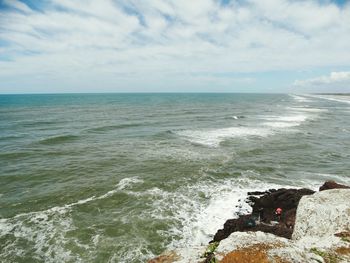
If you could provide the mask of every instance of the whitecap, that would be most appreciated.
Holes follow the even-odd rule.
[[[296,101],[304,103],[305,102],[310,102],[313,101],[309,99],[304,97],[305,96],[291,94],[289,95],[294,98]]]
[[[299,122],[297,123],[304,122],[306,119],[307,121],[308,116],[306,115],[290,115],[288,116],[263,116],[260,118],[267,120],[275,121],[288,122]]]
[[[202,181],[195,185],[189,186],[179,190],[176,194],[179,202],[181,200],[180,205],[172,204],[172,209],[176,214],[182,227],[181,229],[176,226],[172,229],[172,235],[181,236],[181,240],[174,240],[168,247],[172,249],[191,246],[197,246],[206,245],[213,237],[217,230],[222,228],[227,219],[236,218],[241,214],[251,213],[252,209],[246,201],[247,196],[247,192],[257,190],[262,191],[274,188],[281,188],[281,185],[254,180],[246,178],[235,178],[237,179],[219,180],[217,182],[209,181]],[[203,193],[207,201],[205,202],[198,200],[198,193]],[[162,207],[159,203],[156,207]],[[288,188],[285,185],[283,187]]]
[[[288,128],[298,126],[300,125],[309,118],[307,115],[303,115],[299,114],[299,115],[278,116],[262,116],[259,118],[266,120],[268,120],[268,122],[263,122],[262,125],[267,126],[274,128]]]
[[[122,190],[127,188],[134,184],[143,183],[143,180],[138,178],[139,177],[126,177],[128,178],[123,178],[116,186],[118,190]]]
[[[287,107],[287,109],[289,109],[293,111],[302,112],[309,112],[313,113],[326,112],[329,110],[325,109],[316,108],[306,107]]]
[[[333,101],[344,103],[350,104],[350,96],[338,95],[333,96],[329,95],[312,95],[312,97]]]
[[[298,122],[264,122],[263,125],[268,126],[274,128],[288,128],[298,126],[302,123]]]
[[[207,146],[216,147],[223,141],[230,138],[256,136],[264,137],[273,134],[271,130],[264,128],[242,127],[229,127],[231,128],[226,128],[207,130],[192,130],[178,131],[177,134],[183,137],[189,141],[193,143],[199,144]]]
[[[36,258],[45,259],[46,262],[58,262],[79,261],[76,257],[71,255],[71,252],[66,250],[65,247],[64,234],[73,229],[74,229],[71,218],[58,213],[52,214],[53,209],[49,209],[49,210],[24,214],[24,213],[14,217],[0,220],[0,237],[6,235],[11,235],[14,237],[13,241],[6,244],[0,253],[0,257],[9,258],[15,255],[20,256],[25,253],[18,243],[25,241],[33,244],[33,251]]]
[[[7,258],[11,257],[15,254],[20,255],[25,252],[16,244],[25,241],[33,244],[34,251],[34,257],[45,259],[46,262],[81,262],[79,255],[72,254],[66,247],[66,233],[75,229],[75,227],[69,213],[73,207],[85,204],[97,200],[107,198],[136,183],[141,183],[144,181],[136,177],[131,177],[122,179],[115,188],[99,196],[93,196],[65,205],[52,207],[46,210],[18,214],[11,218],[4,218],[0,219],[0,237],[11,234],[14,238],[13,241],[4,246],[0,253],[0,257]],[[91,248],[85,244],[80,244],[78,240],[74,240],[76,245],[88,251]],[[94,237],[93,243],[98,242],[98,237]]]

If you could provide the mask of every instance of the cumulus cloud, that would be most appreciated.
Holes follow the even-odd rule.
[[[341,84],[345,84],[350,85],[350,72],[331,72],[330,75],[326,76],[320,76],[320,77],[303,80],[296,80],[294,83],[295,86],[315,86],[328,85]]]
[[[350,4],[340,7],[329,1],[255,0],[242,1],[186,0],[151,0],[147,1],[127,0],[88,0],[84,1],[54,0],[43,1],[35,10],[31,8],[22,1],[14,0],[3,1],[8,8],[0,10],[0,69],[1,87],[21,86],[45,86],[49,83],[56,86],[83,87],[96,86],[119,90],[123,87],[162,87],[170,89],[180,86],[188,88],[198,84],[198,75],[208,74],[212,88],[217,79],[217,86],[228,87],[233,84],[241,83],[242,77],[232,78],[223,77],[222,72],[243,73],[252,73],[269,71],[294,70],[330,66],[348,66],[350,59]],[[204,75],[202,85],[206,85]]]

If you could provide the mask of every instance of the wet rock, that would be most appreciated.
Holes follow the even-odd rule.
[[[227,238],[221,241],[216,251],[216,258],[222,262],[238,263],[249,262],[293,262],[297,263],[314,262],[350,262],[350,242],[348,238],[350,235],[350,202],[350,189],[331,189],[333,190],[318,192],[312,195],[305,195],[299,201],[296,214],[295,227],[292,240],[276,236],[276,232],[272,235],[268,233],[268,229],[262,229],[263,232],[237,232],[233,233]],[[231,219],[227,224],[231,226],[234,222]],[[280,223],[279,225],[279,229],[283,229]]]
[[[168,251],[170,252],[166,252],[159,256],[148,261],[148,263],[170,263],[175,262],[180,259],[180,257],[177,253],[173,251]]]
[[[254,192],[249,192],[248,193],[247,192],[248,196],[253,195],[262,195],[270,192],[268,191],[252,191]]]
[[[350,188],[350,186],[348,186],[336,183],[335,181],[326,181],[319,189],[319,191],[321,191],[333,189],[346,189]]]
[[[341,262],[350,262],[350,202],[350,189],[335,189],[314,194],[314,191],[307,189],[286,189],[271,189],[261,194],[254,193],[247,198],[253,209],[252,214],[241,215],[234,219],[230,219],[225,222],[223,229],[218,230],[211,242],[222,241],[215,245],[216,249],[210,249],[208,254],[208,247],[189,247],[166,253],[148,262],[152,263],[167,263],[212,262],[216,260],[229,260],[221,262],[253,262],[252,259],[267,259],[271,262],[294,262],[298,263],[313,262],[326,262],[330,258],[336,258],[342,260]],[[283,209],[282,215],[276,225],[271,221],[276,220],[275,210],[278,206]],[[332,185],[340,185],[332,181]],[[241,261],[244,257],[248,261]],[[253,218],[254,223],[249,225]],[[262,220],[256,220],[259,216]],[[324,185],[329,185],[327,181]]]
[[[248,231],[260,231],[274,234],[281,237],[290,238],[292,236],[296,213],[296,209],[302,196],[307,195],[312,195],[314,191],[307,189],[288,189],[283,188],[279,189],[271,189],[267,191],[260,197],[253,196],[249,196],[247,201],[251,204],[253,210],[252,214],[244,215],[239,216],[237,219],[230,219],[225,222],[223,229],[218,230],[211,242],[216,241],[220,241],[228,237],[231,233],[239,231],[241,232]],[[260,218],[259,224],[253,225],[246,223],[253,219],[252,218],[256,219]],[[282,208],[282,214],[278,219],[275,214],[276,208]],[[271,224],[271,221],[279,221],[276,225]]]

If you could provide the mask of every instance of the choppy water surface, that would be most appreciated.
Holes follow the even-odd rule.
[[[290,187],[317,187],[325,180],[332,179],[342,183],[350,183],[350,98],[345,96],[320,96],[237,94],[77,94],[73,95],[0,95],[0,262],[141,262],[168,249],[206,244],[227,219],[248,208],[241,200],[248,190],[285,186]]]

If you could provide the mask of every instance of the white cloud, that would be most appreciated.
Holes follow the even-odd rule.
[[[317,1],[259,0],[249,0],[243,4],[239,1],[232,1],[225,6],[214,0],[195,0],[191,1],[153,0],[146,1],[126,0],[88,0],[81,2],[65,0],[48,0],[44,10],[40,12],[31,9],[22,2],[5,0],[5,4],[11,6],[10,10],[0,10],[0,41],[7,44],[0,47],[0,88],[14,84],[16,79],[19,86],[21,77],[27,80],[26,84],[34,86],[39,82],[30,84],[30,77],[40,77],[42,85],[65,78],[65,85],[82,87],[91,83],[103,83],[106,88],[154,86],[167,86],[164,80],[174,83],[178,82],[188,86],[198,85],[198,77],[188,78],[188,82],[183,83],[180,76],[202,72],[208,72],[208,77],[219,85],[223,80],[214,73],[227,72],[249,73],[271,71],[308,69],[316,67],[349,66],[350,56],[350,4],[342,8],[328,2],[322,4]],[[234,82],[234,78],[225,80],[226,85]],[[68,79],[80,79],[80,85]]]
[[[330,75],[326,76],[320,76],[320,77],[303,80],[296,80],[294,83],[295,86],[306,86],[304,87],[311,86],[331,85],[340,84],[345,84],[350,85],[350,72],[331,72]]]
[[[29,13],[30,11],[31,13],[31,9],[25,4],[17,0],[3,0],[3,3],[8,6],[23,12]]]

